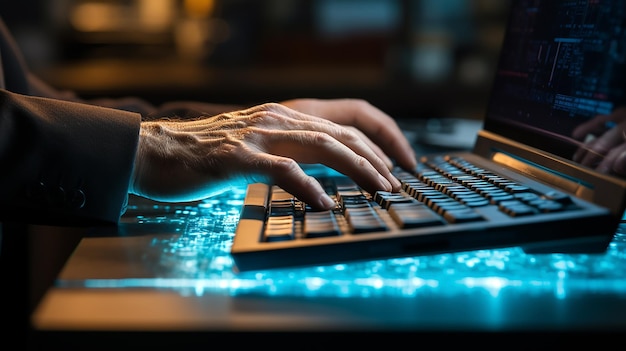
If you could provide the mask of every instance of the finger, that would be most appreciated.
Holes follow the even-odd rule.
[[[574,129],[572,133],[572,137],[578,140],[583,140],[589,135],[599,135],[606,131],[608,126],[610,126],[609,122],[612,122],[612,115],[599,115],[594,118],[586,122],[581,124]]]
[[[397,160],[398,164],[403,167],[409,169],[413,169],[416,165],[416,160],[414,151],[406,138],[394,119],[377,108],[370,104],[364,101],[355,101],[351,104],[345,104],[347,110],[337,116],[334,121],[341,124],[354,126],[360,130],[390,155]]]
[[[364,133],[357,129],[353,127],[347,127],[350,129],[355,133],[362,139],[377,156],[383,160],[389,169],[393,169],[393,162],[384,152],[378,145],[371,141],[371,139],[367,137]]]
[[[399,191],[400,184],[380,159],[361,141],[340,142],[341,137],[335,133],[335,137],[326,133],[317,131],[310,131],[294,130],[292,131],[257,131],[254,136],[263,135],[260,139],[259,151],[293,159],[301,163],[318,163],[326,165],[352,178],[365,189],[373,192],[378,190]],[[379,164],[378,168],[373,165],[370,159]],[[361,154],[369,154],[367,158]],[[350,148],[347,144],[351,144]]]
[[[583,165],[593,168],[596,168],[604,157],[608,153],[609,149],[606,144],[599,140],[599,138],[597,138],[592,141],[586,144],[585,147],[584,152],[580,158],[579,162]]]
[[[588,143],[582,143],[577,149],[573,155],[572,158],[573,161],[581,163],[586,153]]]
[[[335,204],[316,179],[306,174],[293,159],[264,153],[256,153],[245,157],[245,162],[248,166],[248,171],[252,174],[261,174],[269,177],[275,184],[296,197],[300,200],[312,206],[313,208],[327,210],[333,208]]]
[[[383,154],[378,147],[372,148],[373,143],[367,143],[368,139],[362,133],[356,132],[354,128],[347,128],[333,123],[313,121],[304,124],[304,131],[318,131],[330,135],[331,137],[345,145],[357,154],[366,158],[376,169],[382,175],[393,185],[393,190],[399,191],[400,184],[390,171],[391,168],[387,162],[378,155],[376,149]],[[307,135],[303,133],[302,137],[306,139]],[[315,142],[315,140],[308,139],[308,142]],[[391,162],[386,156],[385,158],[390,164]],[[300,136],[293,135],[297,138]],[[313,135],[308,135],[309,138]]]
[[[617,147],[613,148],[600,163],[597,168],[599,172],[607,174],[615,174],[619,175],[624,176],[626,175],[626,144],[622,144]]]
[[[608,131],[599,137],[588,143],[587,144],[586,152],[581,162],[582,164],[596,168],[600,163],[612,149],[622,143],[623,139],[622,134],[617,127]]]
[[[298,99],[284,102],[284,103],[297,109],[302,107],[308,113],[313,115],[320,116],[339,124],[353,126],[362,131],[366,135],[392,158],[396,159],[399,165],[408,169],[413,169],[416,165],[415,152],[393,118],[383,112],[366,101],[354,99],[321,100],[311,99]]]
[[[626,176],[626,146],[622,148],[620,148],[620,152],[617,154],[613,160],[613,164],[612,169],[614,173],[623,177]]]
[[[401,187],[400,183],[397,178],[391,174],[392,162],[384,152],[363,133],[353,127],[344,127],[333,122],[306,115],[300,117],[304,119],[299,122],[293,122],[292,130],[313,131],[317,131],[325,133],[347,146],[357,154],[366,158],[376,169],[381,174],[391,183],[392,187],[391,191],[399,191]]]

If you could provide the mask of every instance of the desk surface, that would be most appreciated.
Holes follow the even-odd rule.
[[[238,273],[232,272],[232,261],[228,253],[243,201],[244,191],[242,186],[201,202],[182,204],[160,204],[134,198],[127,214],[115,233],[83,238],[33,315],[32,322],[37,331],[186,331],[354,330],[467,331],[626,331],[626,226],[621,226],[605,254],[526,254],[519,247],[291,269]]]

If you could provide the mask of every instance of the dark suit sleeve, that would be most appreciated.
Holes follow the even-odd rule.
[[[0,172],[0,220],[17,219],[46,224],[116,223],[124,209],[127,199],[128,186],[137,146],[141,116],[137,113],[68,101],[23,95],[0,89],[0,164],[3,168]]]

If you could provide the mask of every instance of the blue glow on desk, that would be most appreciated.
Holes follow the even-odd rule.
[[[168,225],[177,235],[164,237],[155,235],[146,251],[146,256],[159,257],[157,267],[152,267],[157,276],[149,278],[105,279],[88,279],[79,283],[85,288],[152,288],[175,289],[185,296],[212,293],[231,295],[252,294],[264,296],[343,297],[409,297],[430,295],[451,296],[480,292],[495,298],[503,292],[514,290],[516,294],[537,295],[550,295],[559,300],[578,294],[616,294],[626,296],[626,227],[620,227],[605,254],[527,254],[520,248],[497,249],[341,264],[325,266],[235,273],[229,252],[243,202],[245,187],[241,186],[193,205],[150,205],[152,210],[136,217],[133,226]],[[60,286],[76,286],[77,282],[59,281]],[[146,260],[146,265],[156,265],[153,261]],[[139,214],[145,209],[137,208]]]

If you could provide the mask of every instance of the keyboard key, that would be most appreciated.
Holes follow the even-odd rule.
[[[417,201],[405,193],[395,193],[384,191],[377,191],[374,196],[374,201],[378,203],[383,209],[388,209],[391,204],[398,203],[409,203]]]
[[[555,191],[549,191],[551,192],[543,193],[542,197],[549,200],[555,201],[562,204],[569,204],[573,203],[573,202],[569,195],[565,194]]]
[[[344,213],[352,233],[355,234],[375,232],[384,231],[388,230],[387,226],[372,207],[365,208],[347,208]]]
[[[389,214],[396,224],[401,228],[415,228],[441,225],[446,224],[442,217],[424,205],[412,203],[414,204],[393,204],[389,209]]]
[[[451,223],[461,223],[481,221],[485,219],[478,213],[471,209],[465,209],[459,210],[447,211],[444,215],[445,220]]]
[[[321,211],[317,212],[309,212],[306,214],[306,218],[304,222],[304,231],[303,236],[306,238],[311,238],[331,236],[336,236],[341,234],[341,233],[336,220],[335,215],[332,211]]]
[[[277,241],[290,240],[294,239],[294,217],[291,215],[287,215],[285,216],[277,216],[269,217],[267,220],[265,232],[265,241],[270,241],[268,242]]]

